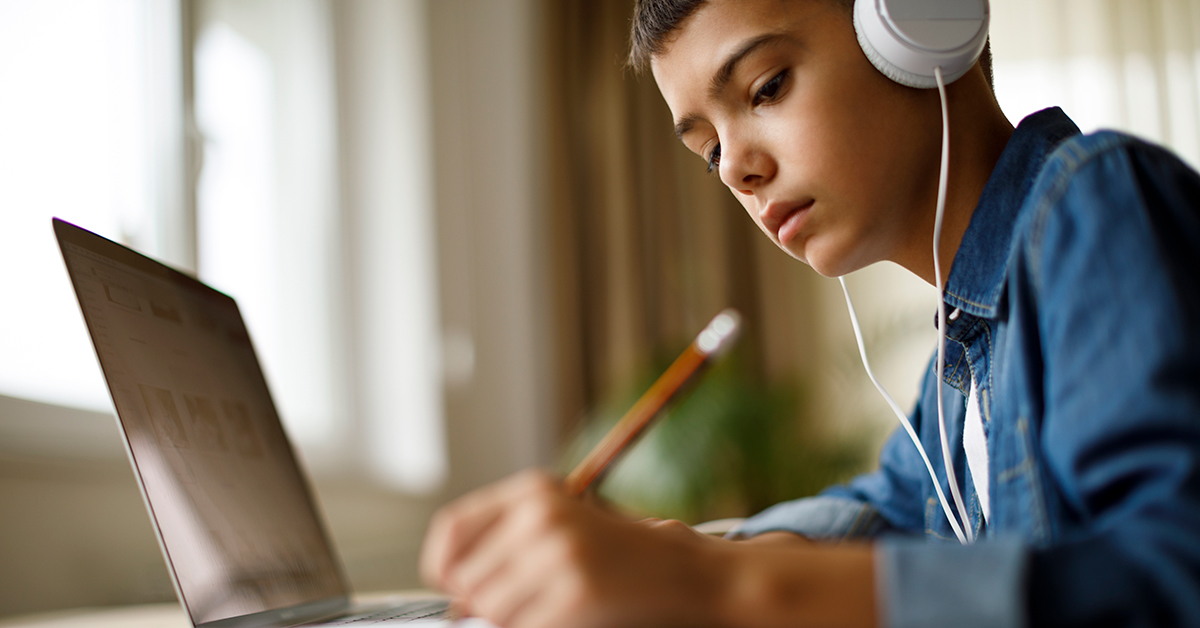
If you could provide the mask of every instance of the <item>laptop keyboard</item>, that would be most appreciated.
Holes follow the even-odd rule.
[[[448,602],[444,600],[422,600],[404,603],[398,606],[385,608],[340,618],[322,625],[337,626],[349,626],[368,625],[389,622],[403,622],[427,619],[435,619],[447,617],[449,608]]]

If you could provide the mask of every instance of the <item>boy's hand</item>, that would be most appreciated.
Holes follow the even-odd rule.
[[[688,625],[698,626],[711,622],[714,615],[705,602],[715,600],[727,571],[721,552],[712,550],[725,542],[698,534],[682,523],[669,521],[630,522],[587,501],[567,496],[556,479],[543,472],[524,472],[468,495],[440,510],[433,519],[422,551],[421,570],[427,583],[451,594],[461,609],[507,628],[581,628]]]

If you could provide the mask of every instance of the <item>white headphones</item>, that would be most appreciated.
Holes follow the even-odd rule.
[[[987,41],[989,21],[989,0],[855,0],[853,19],[858,40],[871,63],[885,75],[899,83],[910,87],[927,89],[937,87],[933,68],[941,67],[945,82],[950,83],[964,75],[977,61]]]
[[[950,122],[945,85],[963,76],[976,63],[987,41],[989,18],[988,0],[855,0],[853,19],[858,41],[871,63],[886,76],[903,85],[916,88],[938,88],[943,118],[942,154],[932,252],[938,294],[943,293],[939,254],[949,174]],[[936,363],[937,416],[943,465],[950,490],[958,513],[956,517],[918,435],[905,414],[883,387],[871,370],[861,330],[845,280],[840,277],[861,357],[868,375],[912,440],[924,463],[951,528],[962,544],[974,543],[974,533],[951,460],[952,455],[945,425],[942,378],[944,369],[947,319],[944,299],[938,298],[939,340]]]

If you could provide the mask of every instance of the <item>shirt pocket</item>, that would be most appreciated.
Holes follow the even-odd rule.
[[[995,500],[992,505],[993,517],[996,521],[998,531],[1002,529],[1013,531],[1019,530],[1024,538],[1039,546],[1050,542],[1051,532],[1048,520],[1044,488],[1041,476],[1036,437],[1027,418],[1017,418],[1014,429],[1003,435],[1007,446],[1003,447],[1003,460],[998,460],[996,483],[993,493]]]

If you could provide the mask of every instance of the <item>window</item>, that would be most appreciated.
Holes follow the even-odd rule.
[[[179,210],[168,206],[173,179],[160,173],[179,164],[170,113],[170,101],[178,76],[177,65],[165,71],[154,61],[178,57],[169,38],[162,35],[161,25],[172,17],[146,0],[51,0],[35,2],[0,1],[0,80],[6,95],[0,102],[0,285],[7,296],[0,317],[0,394],[107,412],[111,406],[50,227],[50,216],[60,216],[156,256],[187,265],[168,230],[172,222],[160,212]]]
[[[0,282],[9,296],[0,314],[0,395],[107,412],[112,408],[49,225],[54,214],[190,271],[237,298],[288,432],[318,473],[360,469],[401,490],[425,492],[439,488],[446,474],[434,256],[427,69],[421,4],[395,2],[350,8],[328,0],[261,0],[166,2],[159,0],[0,0],[0,81],[14,98],[0,99]],[[189,184],[184,146],[188,132],[194,138],[199,175]],[[184,76],[192,77],[192,102],[184,102]],[[195,36],[184,36],[185,13]]]
[[[328,55],[329,34],[320,29],[320,15],[309,28],[278,28],[274,34],[299,40],[283,51],[267,51],[218,18],[200,25],[194,56],[196,124],[203,139],[203,161],[197,185],[198,268],[201,279],[238,298],[278,406],[293,439],[311,450],[341,445],[338,424],[350,420],[337,374],[335,324],[338,315],[335,248],[337,241],[335,110],[332,69],[328,64],[305,63],[312,56]],[[328,458],[331,452],[312,451],[314,455]],[[297,48],[314,54],[287,54]]]

